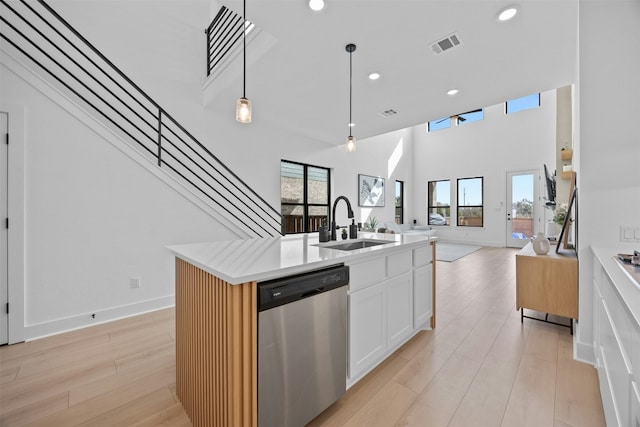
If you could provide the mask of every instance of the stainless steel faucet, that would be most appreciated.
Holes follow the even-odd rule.
[[[330,224],[331,232],[331,240],[337,240],[335,216],[336,208],[338,201],[342,199],[346,202],[348,211],[348,218],[354,218],[354,214],[352,210],[351,205],[348,199],[344,196],[340,196],[335,199],[332,209],[332,213],[331,218],[332,220]]]

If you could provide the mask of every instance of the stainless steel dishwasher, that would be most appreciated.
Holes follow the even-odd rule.
[[[347,336],[347,287],[349,276],[348,267],[341,265],[295,276],[258,283],[258,427],[302,427],[338,399],[346,390]]]

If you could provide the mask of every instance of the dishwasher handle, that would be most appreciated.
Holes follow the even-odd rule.
[[[318,288],[304,292],[300,294],[300,299],[302,299],[306,298],[320,294],[324,292],[327,292],[322,288]]]

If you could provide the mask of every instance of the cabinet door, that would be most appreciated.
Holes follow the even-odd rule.
[[[634,427],[640,426],[640,389],[638,388],[638,384],[634,381],[632,381],[631,388],[631,397],[630,420],[630,425]]]
[[[432,265],[430,264],[413,271],[413,308],[414,312],[413,319],[413,327],[416,329],[428,322],[432,315]]]
[[[349,296],[349,363],[348,374],[350,378],[355,378],[372,366],[386,354],[387,319],[386,314],[386,282],[378,284],[354,293]]]
[[[389,349],[393,349],[398,345],[413,332],[413,304],[412,273],[408,272],[387,281],[387,345]]]

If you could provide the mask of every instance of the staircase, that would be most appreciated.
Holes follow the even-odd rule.
[[[140,153],[152,167],[157,168],[180,183],[210,206],[228,222],[243,230],[248,237],[265,237],[282,235],[282,218],[280,214],[191,134],[166,111],[88,41],[44,1],[14,1],[0,0],[0,34],[3,50],[31,65],[44,79],[87,111]]]

